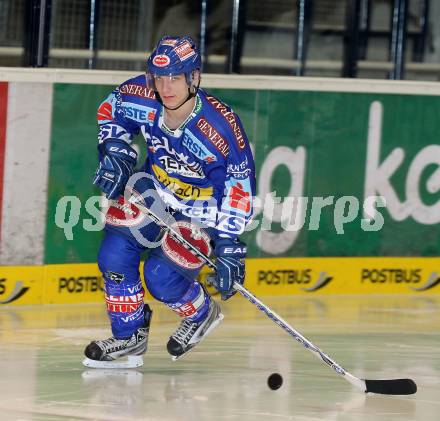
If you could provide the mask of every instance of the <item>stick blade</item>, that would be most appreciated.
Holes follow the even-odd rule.
[[[417,391],[417,385],[413,380],[409,379],[392,379],[388,380],[365,380],[366,386],[366,393],[371,393],[393,395],[406,395],[415,394]]]

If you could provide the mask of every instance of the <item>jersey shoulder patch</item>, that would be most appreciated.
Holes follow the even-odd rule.
[[[224,103],[217,98],[205,92],[205,99],[208,104],[209,110],[208,114],[220,116],[220,119],[223,123],[223,127],[226,127],[226,132],[230,132],[240,150],[244,150],[246,147],[246,140],[244,131],[240,121],[238,117],[227,104]]]
[[[115,98],[117,107],[125,119],[127,119],[137,125],[144,124],[153,125],[158,111],[160,108],[160,104],[155,98],[154,90],[148,89],[145,75],[140,75],[128,80],[120,85],[115,92]]]
[[[229,155],[229,145],[227,135],[225,137],[225,132],[221,126],[215,121],[216,119],[209,118],[209,116],[203,113],[196,117],[195,125],[196,129],[202,136],[208,140],[210,144],[214,146],[217,151],[225,158]]]
[[[124,82],[120,85],[118,89],[121,94],[140,98],[156,100],[154,91],[148,88],[145,75],[140,75],[136,77],[128,80]]]

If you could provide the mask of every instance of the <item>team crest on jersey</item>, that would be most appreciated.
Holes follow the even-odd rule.
[[[169,259],[178,265],[186,269],[197,269],[202,267],[205,262],[186,247],[166,233],[163,238],[161,246],[164,253]],[[171,227],[175,230],[180,233],[180,235],[204,254],[208,256],[211,254],[210,238],[206,232],[197,226],[186,221],[179,221]]]
[[[164,150],[168,155],[174,158],[178,161],[185,164],[190,168],[194,169],[199,165],[196,161],[192,159],[186,154],[182,152],[178,152],[171,146],[169,141],[167,137],[163,136],[161,138],[154,136],[152,137],[143,127],[141,129],[143,133],[148,145],[149,144],[148,148],[151,153],[155,153],[160,150]]]

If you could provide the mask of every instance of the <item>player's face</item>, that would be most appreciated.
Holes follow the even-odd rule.
[[[163,103],[166,107],[173,108],[179,105],[187,99],[188,95],[188,87],[184,73],[179,75],[167,76],[154,76],[155,84],[157,90],[161,98]]]

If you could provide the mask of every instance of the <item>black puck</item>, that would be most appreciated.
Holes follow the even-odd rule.
[[[276,390],[278,389],[282,386],[283,380],[282,376],[280,374],[276,373],[272,373],[268,378],[267,383],[268,383],[268,387],[272,390]]]

